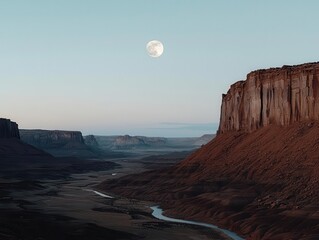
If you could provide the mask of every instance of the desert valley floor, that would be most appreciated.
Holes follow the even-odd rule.
[[[115,239],[165,239],[169,240],[188,239],[192,240],[219,239],[228,239],[225,235],[203,227],[161,221],[152,217],[150,207],[157,203],[140,201],[117,196],[112,199],[104,198],[93,192],[95,186],[105,180],[117,178],[132,173],[142,172],[146,170],[170,166],[181,159],[167,158],[163,157],[155,163],[147,158],[128,158],[101,160],[90,160],[84,161],[80,160],[60,159],[60,163],[53,166],[49,161],[34,162],[27,170],[18,167],[10,168],[10,164],[2,168],[1,172],[0,225],[0,239],[4,240],[23,239]]]

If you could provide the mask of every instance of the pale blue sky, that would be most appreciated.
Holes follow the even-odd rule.
[[[230,84],[245,78],[246,74],[251,70],[319,60],[319,37],[318,22],[319,2],[314,0],[299,1],[215,0],[156,0],[62,0],[49,1],[39,0],[2,0],[0,6],[0,116],[10,118],[18,122],[21,128],[35,128],[80,130],[84,133],[105,134],[132,134],[162,136],[197,136],[209,131],[214,132],[219,119],[221,94],[226,92]],[[160,58],[155,59],[148,56],[145,49],[146,43],[154,38],[163,42],[165,50]],[[174,129],[166,123],[178,123]],[[180,129],[180,122],[184,127]]]

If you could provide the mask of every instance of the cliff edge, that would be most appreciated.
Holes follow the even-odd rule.
[[[80,131],[74,131],[52,130],[29,130],[21,129],[20,132],[21,139],[22,141],[45,151],[51,154],[56,157],[69,157],[71,156],[88,158],[97,156],[97,154],[90,149],[90,147],[85,144],[84,139]]]
[[[13,122],[9,119],[0,118],[0,138],[15,138],[20,139],[19,131],[18,126],[19,125],[15,122]]]
[[[67,148],[71,145],[84,145],[84,140],[81,132],[79,131],[71,131],[51,130],[30,130],[20,129],[21,139],[31,145],[33,145],[39,148],[45,149],[58,148],[64,147]]]
[[[222,101],[220,119],[219,133],[236,130],[242,130],[250,132],[259,128],[273,124],[284,126],[305,120],[319,120],[319,62],[292,66],[284,66],[280,68],[273,68],[254,71],[248,74],[246,80],[237,82],[231,86],[228,92],[222,96]]]
[[[246,80],[233,84],[222,100],[219,134],[213,140],[196,151],[175,166],[120,178],[101,183],[99,187],[104,190],[133,198],[155,201],[161,205],[167,215],[181,218],[207,222],[232,230],[248,240],[303,239],[319,239],[319,197],[318,193],[319,171],[318,157],[319,153],[319,90],[318,77],[319,63],[311,63],[295,66],[287,66],[265,70],[259,70],[249,73]]]

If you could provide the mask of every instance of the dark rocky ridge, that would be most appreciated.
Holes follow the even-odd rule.
[[[10,158],[25,157],[24,158],[41,156],[42,157],[51,157],[49,154],[30,145],[25,143],[20,140],[20,135],[18,125],[16,122],[12,122],[10,119],[0,118],[0,155],[1,167],[4,168],[4,159]]]
[[[219,133],[236,130],[251,131],[272,124],[286,126],[296,122],[307,120],[319,120],[319,63],[309,63],[305,64],[292,66],[284,66],[281,68],[273,68],[254,71],[248,74],[246,80],[237,82],[231,86],[227,94],[223,94],[222,100]]]
[[[31,145],[46,151],[50,153],[55,156],[66,156],[89,157],[96,157],[96,153],[94,153],[90,147],[85,144],[81,131],[73,131],[51,130],[25,130],[21,129],[20,132],[21,140]]]
[[[0,138],[15,138],[20,139],[19,131],[18,126],[18,124],[14,122],[10,121],[10,119],[8,119],[0,118]]]
[[[50,130],[25,130],[21,129],[20,131],[21,139],[25,142],[40,148],[44,148],[48,149],[53,148],[67,147],[71,145],[77,144],[82,145],[84,144],[84,140],[81,132],[77,131],[72,131]]]
[[[98,148],[99,146],[99,145],[94,135],[88,135],[84,137],[84,143],[88,146],[92,147],[93,148]]]
[[[97,226],[95,221],[90,221],[88,216],[84,222],[82,218],[70,218],[67,213],[70,211],[69,204],[65,211],[58,207],[50,207],[50,204],[42,204],[49,202],[52,196],[53,198],[51,203],[56,201],[55,197],[59,195],[60,188],[65,184],[72,184],[72,174],[76,174],[108,170],[115,168],[117,164],[105,161],[87,160],[75,158],[55,158],[47,153],[21,141],[18,137],[18,129],[16,124],[2,118],[0,121],[0,193],[0,240],[37,239],[47,239],[45,240],[62,239],[129,239],[132,235],[119,231]],[[74,179],[77,183],[82,180]],[[78,199],[83,199],[82,194]],[[69,199],[63,196],[61,199]],[[75,205],[73,201],[71,205]]]

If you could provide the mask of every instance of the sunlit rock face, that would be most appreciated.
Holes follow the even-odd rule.
[[[232,85],[227,93],[223,95],[222,100],[219,133],[237,130],[252,131],[261,127],[273,124],[285,126],[295,122],[306,120],[319,120],[319,63],[309,63],[295,66],[284,66],[281,68],[274,68],[254,71],[248,74],[246,81],[240,81]]]
[[[0,118],[0,138],[16,138],[20,139],[19,131],[18,126],[18,124],[14,122],[10,121],[10,119],[8,119]]]

